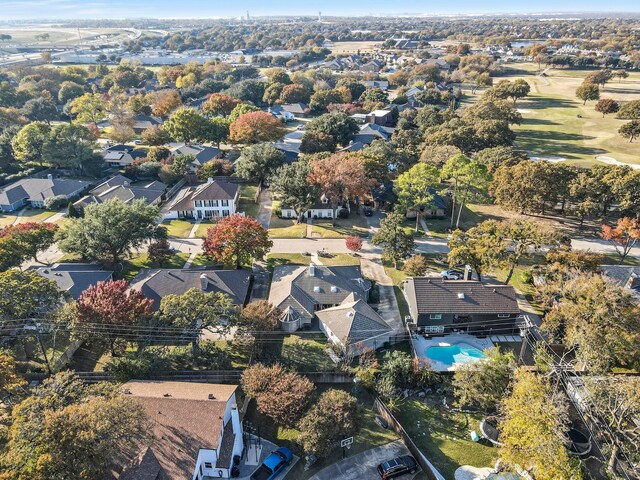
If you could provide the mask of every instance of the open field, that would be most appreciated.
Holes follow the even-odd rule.
[[[333,46],[329,47],[329,48],[333,54],[343,54],[350,53],[367,52],[372,51],[379,47],[381,42],[369,41],[345,41],[343,42],[333,42]]]
[[[535,76],[536,64],[513,64],[505,69],[505,76],[495,78],[494,83],[505,77],[510,80],[523,77],[531,86],[531,93],[527,98],[518,102],[517,106],[523,117],[523,124],[513,127],[517,135],[515,146],[527,152],[532,156],[555,159],[577,165],[588,166],[597,162],[596,156],[604,156],[627,164],[640,164],[640,145],[622,138],[616,131],[627,121],[616,119],[613,114],[604,118],[594,110],[595,101],[590,101],[585,105],[575,97],[575,91],[587,74],[594,70],[547,69],[545,77]],[[611,80],[601,91],[601,98],[610,98],[620,102],[640,99],[640,74],[635,72],[621,82],[616,79]]]
[[[83,28],[78,29],[74,28],[58,27],[47,25],[36,25],[32,26],[22,26],[4,27],[0,28],[0,34],[7,34],[13,37],[7,44],[18,44],[22,45],[29,44],[45,45],[54,44],[65,44],[72,45],[84,43],[93,40],[99,40],[101,35],[109,35],[110,40],[122,35],[126,36],[128,32],[122,29],[114,28],[93,28],[89,29]],[[48,34],[48,38],[43,39],[38,36]]]

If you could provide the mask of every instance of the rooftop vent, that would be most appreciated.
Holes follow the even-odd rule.
[[[351,318],[354,317],[354,313],[353,311],[349,311],[347,314],[347,317]]]
[[[309,269],[309,276],[313,277],[314,275],[315,277],[315,266],[314,264],[310,264]]]
[[[458,299],[464,299],[465,297],[464,293],[461,292],[457,294]]]
[[[202,273],[199,278],[200,278],[200,283],[201,289],[202,291],[206,291],[208,287],[208,283],[209,283],[207,275],[204,273]]]
[[[123,391],[124,394],[131,394],[131,393],[130,389],[126,388]]]
[[[320,293],[321,290],[319,286],[314,286],[314,292],[316,293]]]
[[[331,286],[331,292],[333,293],[337,293],[338,291],[338,287],[334,285],[335,286]]]
[[[167,393],[163,394],[163,397],[171,397],[171,394]]]
[[[210,400],[214,400],[217,398],[213,395],[215,394],[208,394],[208,399]]]

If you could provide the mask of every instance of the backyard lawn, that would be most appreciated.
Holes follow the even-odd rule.
[[[255,407],[255,402],[252,403],[244,419],[257,429],[259,435],[280,446],[290,447],[300,459],[292,469],[287,478],[299,480],[307,480],[324,468],[342,459],[342,450],[337,448],[326,458],[313,465],[308,471],[304,471],[304,453],[300,447],[295,441],[300,432],[295,429],[288,429],[278,426],[266,416],[260,414]],[[398,439],[394,431],[390,429],[383,429],[373,421],[376,415],[373,409],[373,399],[370,394],[360,389],[356,395],[363,410],[363,418],[362,427],[354,439],[354,443],[347,452],[348,456],[354,455]],[[348,386],[322,384],[316,386],[316,395],[330,388],[346,390],[353,393]]]
[[[265,349],[265,355],[270,355],[274,357],[285,366],[301,372],[311,372],[334,371],[336,366],[325,351],[330,345],[325,335],[320,332],[301,332],[300,334],[284,335],[280,336],[276,335],[270,338]]]
[[[309,265],[311,261],[311,257],[296,253],[279,253],[267,255],[267,268],[272,271],[277,266],[290,264],[299,265]],[[349,254],[330,254],[330,257],[320,257],[319,260],[323,265],[331,266],[350,265],[360,265],[360,258]]]
[[[402,402],[394,414],[421,451],[427,458],[446,479],[453,479],[455,470],[462,465],[471,465],[477,467],[494,467],[498,452],[497,448],[485,445],[479,442],[473,442],[470,438],[470,431],[478,430],[481,417],[476,414],[465,414],[451,411],[441,406],[440,402],[433,398],[429,397],[425,401],[413,398],[409,398]]]
[[[177,219],[172,219],[170,220],[166,220],[162,222],[162,225],[166,227],[169,236],[179,238],[188,238],[189,235],[194,225],[194,223],[185,220]]]
[[[357,215],[353,213],[346,219],[337,219],[334,226],[330,220],[313,220],[312,229],[312,236],[316,238],[343,238],[347,236],[357,236],[366,237],[369,233],[369,228],[366,219],[363,215]]]
[[[158,265],[151,262],[146,253],[133,257],[125,261],[123,269],[118,275],[121,278],[130,282],[143,268],[182,268],[190,255],[187,253],[178,253],[169,258],[168,262],[161,267]]]
[[[258,213],[259,207],[255,200],[256,199],[257,187],[256,185],[242,184],[240,190],[240,196],[239,203],[237,208],[238,212],[244,212],[247,217],[256,218]]]

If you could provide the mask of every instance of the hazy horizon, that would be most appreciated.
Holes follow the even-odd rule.
[[[421,4],[414,1],[400,0],[389,2],[378,0],[370,0],[365,7],[348,5],[338,0],[310,0],[304,3],[287,0],[273,0],[268,3],[257,0],[242,0],[231,3],[201,0],[184,0],[178,3],[167,0],[139,0],[135,2],[116,0],[108,2],[101,0],[0,0],[2,11],[2,20],[91,19],[156,18],[160,19],[217,18],[229,18],[250,15],[256,17],[317,15],[321,11],[324,16],[405,16],[484,15],[556,15],[579,14],[629,14],[640,13],[640,3],[635,0],[614,0],[607,2],[605,10],[602,3],[594,0],[566,0],[558,10],[558,1],[541,0],[535,4],[535,10],[531,10],[531,4],[516,5],[507,0],[488,0],[484,2],[473,2],[469,0],[460,0],[453,11],[448,4]]]

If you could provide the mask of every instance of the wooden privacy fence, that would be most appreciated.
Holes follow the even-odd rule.
[[[399,422],[379,398],[376,398],[374,402],[374,407],[378,413],[389,425],[395,432],[399,434],[407,448],[414,457],[430,480],[446,480],[429,461],[418,448]]]

